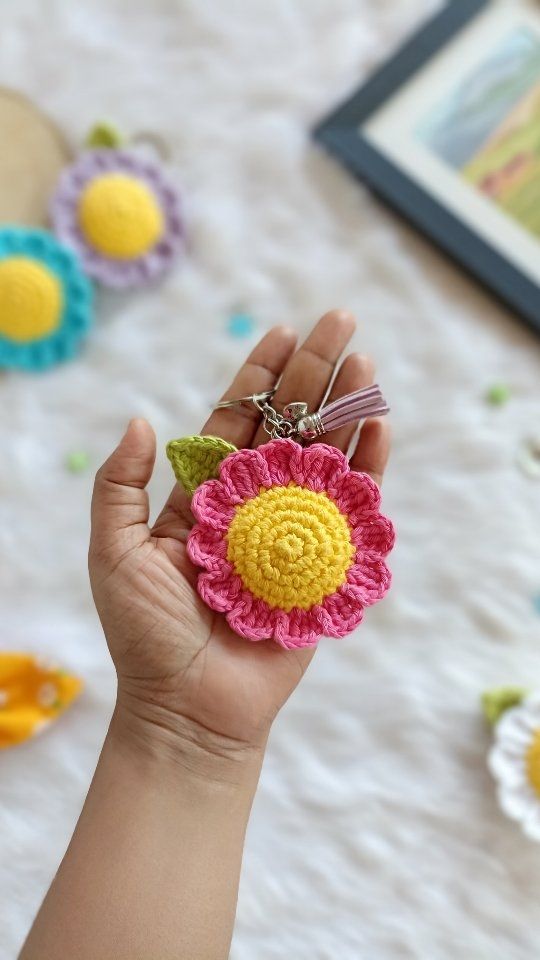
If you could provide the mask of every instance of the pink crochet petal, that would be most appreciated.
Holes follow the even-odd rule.
[[[391,574],[385,563],[378,555],[364,554],[350,567],[347,573],[347,584],[341,587],[340,590],[345,589],[347,585],[354,588],[354,594],[360,603],[367,607],[381,599],[389,589],[391,582]]]
[[[290,439],[278,439],[269,442],[259,447],[258,451],[264,458],[267,464],[272,484],[279,486],[286,486],[292,482],[300,482],[295,478],[302,472],[302,449],[299,444]]]
[[[187,544],[187,553],[193,563],[208,570],[218,569],[221,565],[221,561],[226,560],[227,550],[227,544],[222,531],[204,524],[197,524],[191,529]]]
[[[274,633],[275,610],[271,608],[262,600],[253,596],[249,591],[243,589],[233,608],[227,615],[229,626],[238,634],[248,640],[255,642],[272,638]]]
[[[381,498],[380,491],[376,483],[367,474],[351,471],[336,481],[334,499],[341,511],[348,516],[351,527],[355,527],[363,518],[367,512],[377,512],[379,507]]]
[[[326,491],[329,496],[333,496],[333,490],[349,471],[348,461],[343,453],[336,448],[323,443],[316,443],[302,451],[302,459],[303,477],[302,484],[312,490],[317,492]]]
[[[336,592],[325,599],[321,606],[321,619],[323,631],[326,636],[334,638],[344,637],[359,625],[363,618],[363,607],[361,598],[356,591],[355,587],[345,583]]]
[[[237,503],[246,501],[254,497],[260,492],[260,487],[272,487],[272,481],[266,460],[258,450],[245,449],[231,454],[224,459],[220,466],[220,479],[227,491],[232,502]]]
[[[388,518],[380,514],[374,513],[365,517],[351,532],[351,539],[354,545],[361,551],[386,556],[393,547],[395,540],[395,533],[393,525]]]
[[[211,479],[200,485],[195,492],[191,502],[191,509],[195,517],[200,523],[222,531],[227,529],[234,515],[234,505],[225,486],[219,480]]]
[[[222,563],[221,569],[217,569],[198,575],[197,588],[202,599],[210,608],[220,612],[230,611],[236,603],[242,592],[242,585],[239,577],[234,574],[231,564]]]
[[[274,640],[287,649],[294,649],[312,646],[316,645],[321,637],[323,632],[320,621],[320,617],[317,616],[317,607],[309,610],[294,608],[288,614],[281,610],[276,611],[274,634]]]

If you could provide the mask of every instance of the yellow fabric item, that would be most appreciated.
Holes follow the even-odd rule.
[[[18,343],[24,343],[47,336],[59,326],[61,320],[63,307],[63,295],[61,283],[55,274],[43,264],[25,256],[13,256],[0,261],[0,334]]]
[[[527,751],[526,758],[526,767],[528,780],[537,795],[540,797],[540,729],[536,729],[533,740]]]
[[[7,748],[22,742],[31,737],[48,725],[67,708],[83,689],[81,680],[58,669],[47,666],[30,654],[3,652],[0,656],[0,748]]]
[[[134,259],[147,253],[157,242],[164,232],[164,218],[156,197],[148,186],[140,180],[121,173],[110,173],[92,179],[81,193],[78,212],[80,226],[86,240],[100,253],[109,257],[124,260]]]
[[[288,612],[294,607],[308,609],[336,591],[346,578],[346,574],[355,552],[346,518],[326,493],[312,491],[292,484],[288,486],[262,489],[258,495],[238,507],[227,531],[227,557],[248,590],[271,606]]]

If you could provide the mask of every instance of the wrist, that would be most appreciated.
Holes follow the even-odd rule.
[[[119,691],[116,705],[107,737],[124,753],[141,765],[158,766],[162,772],[173,777],[181,775],[183,781],[187,778],[196,783],[254,793],[261,769],[266,741],[254,744],[232,738],[207,728],[192,718],[177,714],[155,704],[143,703],[124,691]]]

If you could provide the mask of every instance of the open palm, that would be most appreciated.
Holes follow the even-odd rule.
[[[90,574],[94,597],[118,675],[120,696],[132,714],[161,728],[196,740],[213,751],[228,751],[264,743],[274,716],[296,686],[314,653],[313,649],[287,651],[271,641],[249,643],[235,635],[223,617],[205,606],[195,590],[197,573],[187,556],[185,544],[193,521],[186,495],[176,485],[153,527],[149,527],[149,501],[145,490],[152,473],[156,453],[154,432],[145,420],[132,421],[121,443],[97,474],[92,507],[92,532],[90,550]],[[338,361],[354,330],[354,319],[344,311],[332,311],[323,317],[297,352],[295,333],[283,327],[274,328],[257,344],[223,398],[228,399],[268,390],[281,378],[274,402],[278,409],[290,401],[304,400],[315,410],[331,387],[331,400],[372,383],[374,372],[372,361],[358,354],[349,354],[335,373]],[[255,408],[238,407],[214,411],[201,433],[219,436],[241,448],[256,446],[268,439]],[[369,473],[377,483],[381,481],[389,450],[388,428],[382,420],[366,421],[351,458],[351,468]],[[329,433],[324,440],[346,452],[355,432],[353,425]]]

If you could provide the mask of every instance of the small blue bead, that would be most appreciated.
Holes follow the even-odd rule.
[[[255,321],[248,313],[238,312],[230,315],[227,325],[227,330],[230,336],[239,339],[249,337],[255,329]]]

